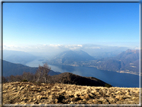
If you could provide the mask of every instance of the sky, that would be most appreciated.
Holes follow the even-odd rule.
[[[3,43],[4,49],[16,49],[17,47],[22,49],[27,48],[32,49],[32,47],[37,48],[43,48],[47,46],[51,48],[53,47],[57,47],[62,45],[67,46],[77,46],[81,47],[84,44],[90,44],[116,46],[139,47],[139,43],[140,39],[139,34],[139,3],[3,3]]]

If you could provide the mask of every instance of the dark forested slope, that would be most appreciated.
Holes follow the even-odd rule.
[[[5,76],[16,75],[22,75],[23,73],[24,72],[28,72],[35,73],[38,68],[36,67],[29,67],[21,64],[17,64],[6,61],[3,60],[3,73],[2,71],[4,78]],[[61,74],[59,72],[55,72],[51,70],[49,73],[49,75],[54,75]]]

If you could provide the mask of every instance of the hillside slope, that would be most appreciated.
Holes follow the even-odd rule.
[[[67,84],[58,84],[60,83],[52,84],[43,84],[39,86],[29,82],[13,82],[9,83],[4,83],[3,86],[3,104],[139,104],[139,88],[125,88],[113,87],[109,88],[105,87],[96,87],[86,86],[82,86]]]
[[[101,60],[97,65],[97,68],[103,70],[115,71],[129,73],[133,74],[137,74],[138,76],[139,72],[139,50],[132,50],[128,49],[128,50],[121,53],[115,57],[108,59]]]
[[[28,72],[35,73],[38,68],[36,67],[29,67],[21,64],[17,64],[13,63],[3,60],[3,75],[4,77],[12,75],[22,75],[24,71],[25,72]],[[61,73],[58,72],[54,72],[52,69],[49,73],[49,75],[56,75]]]
[[[112,86],[96,78],[92,77],[85,77],[77,75],[70,73],[66,72],[64,73],[60,73],[62,74],[52,76],[53,79],[54,77],[54,82],[58,83],[71,84],[81,85],[88,86]]]
[[[9,62],[16,63],[25,64],[36,59],[37,57],[38,59],[38,57],[26,52],[21,51],[7,50],[3,50],[3,59]]]

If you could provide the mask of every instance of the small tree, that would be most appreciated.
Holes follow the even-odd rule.
[[[49,76],[48,74],[51,69],[52,68],[48,67],[47,63],[46,63],[42,66],[39,65],[39,67],[35,74],[36,80],[37,78],[36,82],[42,82],[47,83]]]
[[[34,74],[30,72],[23,72],[22,77],[23,80],[26,80],[32,82],[34,78]]]
[[[15,76],[13,75],[10,75],[8,78],[7,76],[8,82],[15,82],[16,80]]]

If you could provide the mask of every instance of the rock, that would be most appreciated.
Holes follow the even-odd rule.
[[[4,93],[8,92],[4,90],[3,93]]]
[[[38,95],[37,98],[37,100],[40,100],[42,96],[40,95]]]
[[[122,91],[117,91],[116,94],[120,94],[121,92]]]
[[[58,99],[53,100],[56,102],[54,103],[58,103]]]
[[[99,100],[98,98],[98,101],[106,102],[108,101],[104,98],[102,96]]]
[[[117,95],[115,98],[119,100],[120,99],[120,95]]]
[[[111,97],[110,98],[109,96],[108,101],[113,104],[115,103],[115,99]]]
[[[23,85],[20,89],[20,90],[24,89],[24,87]]]
[[[74,104],[71,100],[70,104]]]
[[[92,98],[96,97],[95,96],[94,94],[90,93],[89,92],[89,96]]]

